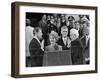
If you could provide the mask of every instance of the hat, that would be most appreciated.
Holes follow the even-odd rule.
[[[74,20],[76,19],[72,16],[70,16],[69,15],[68,20]]]
[[[83,17],[82,20],[84,22],[89,22],[89,20],[85,17]]]

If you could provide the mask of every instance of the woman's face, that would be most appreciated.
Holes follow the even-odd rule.
[[[79,30],[80,28],[80,24],[79,23],[75,23],[75,29]]]
[[[54,36],[50,35],[49,38],[51,44],[55,44],[56,42],[56,38],[55,40]]]

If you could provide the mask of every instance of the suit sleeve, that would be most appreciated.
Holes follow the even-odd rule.
[[[31,41],[29,47],[30,55],[33,56],[39,56],[37,55],[42,56],[43,56],[44,52],[41,48],[42,47],[40,47],[35,43],[37,42]]]

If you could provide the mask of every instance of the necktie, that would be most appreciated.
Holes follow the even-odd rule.
[[[86,36],[86,47],[88,43],[88,36]]]
[[[64,43],[66,46],[66,38],[64,38]]]

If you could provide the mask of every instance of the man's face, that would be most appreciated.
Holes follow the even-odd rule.
[[[80,28],[80,24],[79,23],[75,23],[75,29],[79,30]]]
[[[43,15],[43,20],[46,20],[46,15]]]
[[[61,31],[61,33],[63,37],[67,37],[68,33],[68,28],[64,28],[66,29],[62,28]]]
[[[37,34],[37,38],[39,39],[42,39],[42,33],[41,28]]]
[[[61,20],[66,20],[65,15],[62,14],[61,16]]]
[[[90,30],[89,27],[84,27],[83,29],[83,33],[84,37],[85,35],[89,35],[90,34]]]

